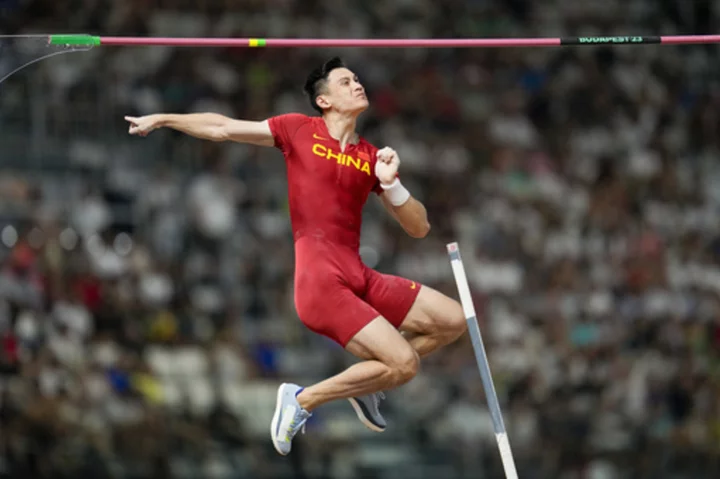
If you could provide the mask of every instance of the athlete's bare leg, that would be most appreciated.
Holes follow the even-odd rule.
[[[417,298],[400,327],[401,335],[415,350],[421,358],[425,357],[438,349],[455,341],[466,331],[467,325],[460,303],[427,286],[422,286]],[[373,359],[370,353],[358,347],[353,354],[362,359]]]
[[[457,340],[466,330],[466,320],[460,303],[427,286],[422,286],[414,303],[400,327],[400,331],[420,357],[424,357],[440,348]]]
[[[420,359],[417,353],[393,326],[380,315],[368,324],[347,344],[346,349],[357,356],[373,358],[354,365],[337,375],[304,389],[297,385],[284,383],[278,389],[276,408],[271,424],[271,435],[274,446],[279,453],[285,455],[291,451],[293,438],[301,430],[311,415],[311,411],[321,405],[337,399],[348,399],[352,404],[358,396],[374,397],[376,392],[401,385],[412,379],[417,373]],[[373,430],[380,431],[384,430],[384,424],[372,424],[358,412],[359,416]]]
[[[397,387],[408,382],[417,374],[420,360],[418,354],[413,348],[391,324],[382,317],[378,317],[362,329],[346,346],[346,350],[361,358],[374,358],[356,364],[337,375],[302,390],[297,397],[298,402],[305,410],[310,411],[325,403],[338,399],[347,399]]]
[[[400,327],[401,334],[418,355],[423,357],[454,341],[463,334],[466,328],[466,323],[461,305],[457,302],[428,287],[421,287],[418,295]],[[381,432],[385,430],[387,424],[379,409],[380,400],[385,398],[381,391],[375,391],[370,394],[348,398],[360,420],[365,426],[374,431]],[[360,348],[351,351],[358,357],[369,360],[374,359],[371,352]]]
[[[397,387],[411,380],[416,374],[419,367],[419,358],[427,355],[459,338],[466,331],[466,323],[461,305],[456,301],[429,287],[422,286],[417,298],[401,326],[402,335],[388,322],[383,317],[378,317],[361,330],[348,344],[346,349],[357,357],[367,360],[356,364],[339,374],[317,384],[304,389],[298,396],[299,403],[308,411],[333,400],[360,396]]]

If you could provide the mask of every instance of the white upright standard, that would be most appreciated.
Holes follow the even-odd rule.
[[[493,425],[506,478],[511,479],[518,479],[517,473],[505,427],[499,403],[492,378],[487,357],[483,343],[467,279],[457,243],[453,242],[447,245],[448,252],[461,303],[464,311],[470,336],[484,388],[489,409],[492,417]]]

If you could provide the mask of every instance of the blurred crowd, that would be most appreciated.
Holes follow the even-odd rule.
[[[720,473],[720,95],[716,46],[615,48],[336,50],[105,48],[54,57],[23,69],[0,85],[0,478],[455,478],[502,477],[495,436],[468,336],[426,360],[416,380],[389,394],[383,407],[390,426],[382,436],[365,431],[347,403],[330,404],[316,412],[288,458],[278,458],[267,435],[277,384],[287,380],[306,384],[337,372],[354,361],[341,348],[303,328],[293,309],[294,264],[283,159],[275,149],[203,142],[162,130],[144,139],[129,137],[123,115],[209,111],[255,120],[287,112],[312,113],[300,90],[308,70],[331,55],[340,54],[366,84],[372,107],[361,120],[362,135],[379,146],[391,146],[399,152],[404,183],[426,205],[433,228],[427,239],[409,239],[371,197],[366,213],[360,254],[369,266],[411,278],[457,296],[444,244],[459,241],[518,469],[523,479],[716,478]],[[418,0],[379,2],[302,0],[224,1],[0,0],[0,34],[81,33],[112,35],[278,37],[468,37],[718,33],[720,11],[712,1]],[[0,72],[13,69],[49,47],[28,38],[0,51]]]

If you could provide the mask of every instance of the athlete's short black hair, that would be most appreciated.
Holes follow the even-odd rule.
[[[304,88],[304,90],[308,97],[312,108],[322,114],[323,110],[319,105],[318,107],[316,100],[318,96],[323,93],[327,85],[327,80],[331,71],[338,68],[345,68],[346,66],[340,57],[333,57],[315,69],[308,75]]]

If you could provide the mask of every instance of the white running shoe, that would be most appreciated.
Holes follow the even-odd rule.
[[[297,395],[302,389],[299,385],[284,383],[278,388],[276,407],[271,426],[271,435],[274,447],[282,455],[286,455],[290,453],[293,439],[300,429],[304,432],[306,420],[312,415],[301,407],[297,400]]]

